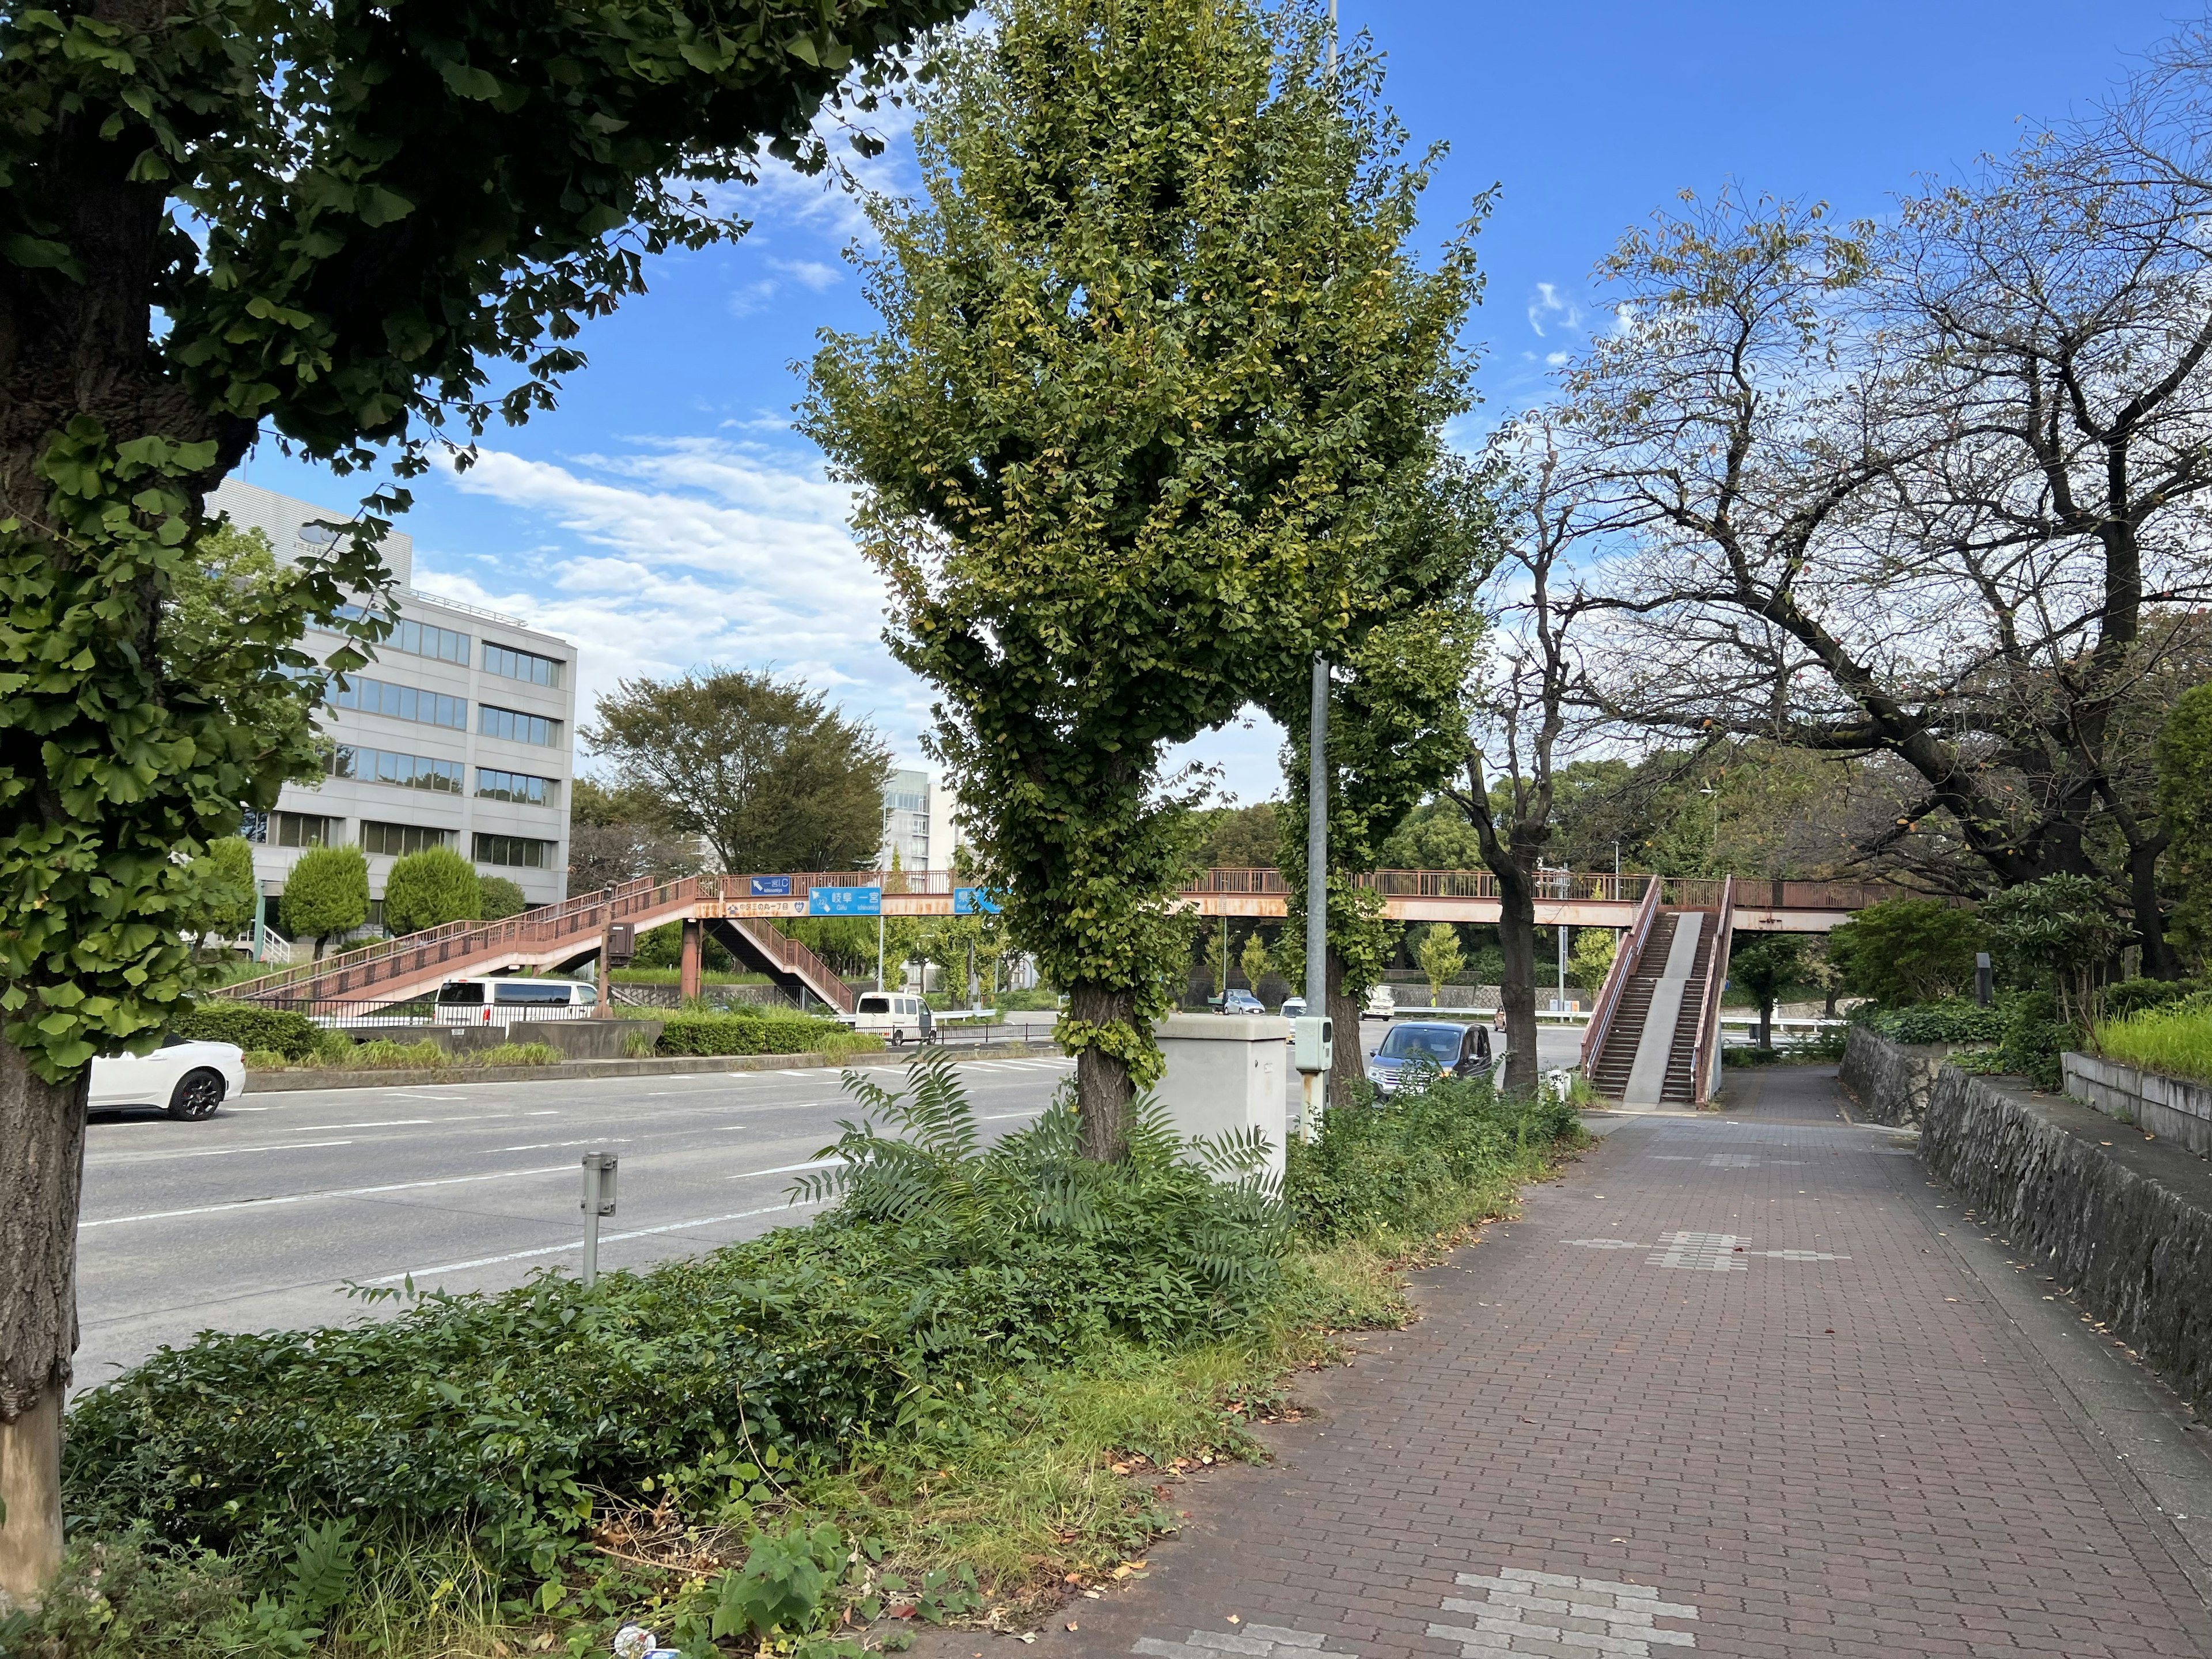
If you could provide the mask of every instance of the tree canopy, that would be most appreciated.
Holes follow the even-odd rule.
[[[598,701],[596,724],[582,733],[592,750],[613,763],[620,791],[633,801],[645,800],[669,829],[704,837],[725,873],[848,869],[878,853],[884,838],[883,793],[891,769],[890,752],[866,724],[848,719],[802,683],[744,670],[714,670],[665,680],[632,678]]]
[[[892,652],[938,690],[936,749],[959,787],[982,872],[1006,892],[1008,931],[1070,998],[1060,1036],[1075,1052],[1087,1150],[1115,1155],[1130,1089],[1158,1074],[1150,1024],[1169,1006],[1182,936],[1162,905],[1191,852],[1183,790],[1161,770],[1163,753],[1296,676],[1313,649],[1342,646],[1348,601],[1383,548],[1389,512],[1426,473],[1442,422],[1466,404],[1455,341],[1474,279],[1467,237],[1449,237],[1434,270],[1421,269],[1409,245],[1424,170],[1399,161],[1397,131],[1376,104],[1377,65],[1357,53],[1326,71],[1324,22],[1310,3],[1264,8],[1248,0],[999,0],[990,31],[964,40],[921,100],[920,199],[872,206],[884,252],[868,267],[881,332],[832,337],[817,357],[804,424],[863,492],[857,523],[863,550],[890,580]]]

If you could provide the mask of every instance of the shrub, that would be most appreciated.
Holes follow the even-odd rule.
[[[1325,1243],[1377,1232],[1408,1237],[1445,1231],[1480,1218],[1510,1180],[1519,1178],[1556,1143],[1579,1136],[1574,1108],[1565,1101],[1527,1102],[1500,1097],[1485,1079],[1437,1079],[1425,1087],[1407,1086],[1387,1101],[1367,1108],[1345,1107],[1325,1114],[1318,1139],[1289,1144],[1287,1195],[1298,1236]]]
[[[166,1029],[171,1035],[191,1040],[231,1042],[246,1050],[274,1050],[295,1061],[311,1058],[325,1030],[302,1013],[264,1008],[244,1003],[210,1001],[172,1018]]]
[[[2106,1018],[2122,1018],[2206,994],[2210,988],[2203,981],[2167,981],[2138,978],[2112,984],[2103,989],[2100,1000],[2100,1013]]]
[[[209,1545],[264,1583],[290,1552],[302,1521],[343,1510],[370,1540],[459,1524],[496,1571],[519,1577],[538,1551],[584,1534],[594,1520],[593,1492],[725,1491],[738,1446],[830,1468],[881,1436],[982,1411],[994,1380],[1073,1363],[1115,1342],[1162,1347],[1208,1341],[1254,1326],[1282,1280],[1283,1206],[1254,1178],[1217,1182],[1150,1109],[1139,1110],[1127,1158],[1109,1165],[1082,1159],[1069,1090],[1035,1124],[986,1147],[948,1060],[932,1054],[914,1062],[910,1089],[894,1096],[848,1079],[865,1106],[900,1133],[851,1125],[838,1146],[848,1161],[817,1183],[844,1201],[819,1221],[637,1273],[608,1273],[593,1289],[550,1273],[500,1294],[426,1295],[392,1319],[306,1331],[203,1334],[83,1396],[72,1411],[64,1452],[68,1504],[88,1534],[143,1522],[173,1546]],[[1232,1173],[1248,1148],[1214,1148],[1206,1160]]]
[[[520,914],[529,908],[526,898],[519,884],[508,878],[498,877],[479,877],[480,902],[476,915],[478,920],[493,921]]]
[[[1830,957],[1842,975],[1844,988],[1887,1004],[1926,1003],[1948,998],[1972,986],[1976,955],[1986,946],[1986,928],[1974,912],[1930,899],[1893,899],[1868,908],[1829,934]]]
[[[796,1014],[770,1012],[734,1012],[709,1014],[684,1012],[666,1020],[658,1042],[658,1051],[662,1054],[703,1056],[797,1054],[821,1050],[851,1035],[839,1022]]]
[[[1919,1044],[1997,1042],[2004,1037],[2006,1016],[2000,1006],[1984,1007],[1956,999],[1887,1010],[1873,1005],[1863,1005],[1852,1012],[1851,1020],[1894,1042]]]
[[[2015,981],[2043,986],[2056,991],[2059,1016],[2070,1019],[2087,1018],[2096,984],[2128,937],[2129,929],[2112,912],[2100,883],[2087,876],[2058,873],[2008,889],[1989,898],[1983,908],[1993,928],[1997,951]]]
[[[315,848],[304,853],[289,873],[280,904],[283,924],[289,933],[313,937],[319,957],[328,939],[361,927],[367,920],[369,901],[368,868],[365,856],[358,846]]]
[[[2173,1077],[2212,1083],[2212,995],[2200,994],[2105,1020],[2095,1028],[2095,1052],[2114,1060]]]
[[[564,1062],[565,1056],[561,1050],[543,1042],[516,1043],[506,1042],[467,1056],[466,1063],[486,1066],[556,1065]]]
[[[386,879],[383,915],[386,929],[394,935],[410,933],[454,921],[478,920],[483,909],[480,880],[472,865],[450,847],[438,846],[397,859]]]
[[[1996,1053],[1996,1062],[2007,1071],[2029,1078],[2039,1088],[2058,1089],[2063,1079],[2060,1057],[2064,1050],[2081,1045],[2083,1035],[2072,1021],[2061,1018],[2057,1000],[2049,990],[2013,993],[2000,1000],[2003,1014],[2003,1036]]]
[[[242,1063],[250,1071],[272,1071],[283,1069],[294,1063],[291,1058],[281,1052],[273,1049],[258,1048],[245,1050],[242,1056]]]

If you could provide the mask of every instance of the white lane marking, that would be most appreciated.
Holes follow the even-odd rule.
[[[806,1200],[690,1220],[601,1236],[601,1245],[632,1239],[688,1230],[787,1211],[817,1207],[829,1200]],[[415,1269],[361,1282],[374,1285],[398,1283],[409,1279],[459,1271],[581,1249],[580,1240],[567,1243],[517,1251],[495,1256]]]
[[[980,1121],[988,1121],[1038,1115],[1046,1109],[1037,1108],[1021,1111],[983,1115]]]
[[[598,1138],[550,1143],[537,1143],[490,1149],[501,1152],[516,1152],[532,1150],[547,1150],[583,1146],[618,1145],[629,1144],[629,1137],[612,1138]]]
[[[355,1143],[349,1139],[305,1143],[288,1143],[139,1154],[120,1158],[89,1159],[91,1167],[106,1167],[173,1159],[348,1146]]]
[[[285,1132],[289,1133],[313,1133],[388,1127],[410,1127],[435,1123],[441,1120],[417,1119],[414,1120],[392,1120],[318,1126],[297,1126]]]
[[[724,1177],[727,1180],[742,1180],[790,1173],[802,1172],[836,1166],[844,1162],[842,1158],[831,1158],[813,1160],[804,1163],[737,1174]]]
[[[557,1109],[547,1109],[526,1112],[522,1115],[532,1116],[554,1115],[557,1114]]]
[[[374,1195],[385,1193],[553,1174],[573,1174],[576,1166],[566,1163],[562,1165],[342,1189],[327,1189],[303,1194],[271,1196],[165,1212],[144,1213],[82,1221],[79,1231],[114,1224],[184,1218],[335,1198]]]

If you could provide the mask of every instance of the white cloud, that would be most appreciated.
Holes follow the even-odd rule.
[[[738,319],[763,310],[777,292],[778,284],[771,279],[762,279],[746,284],[733,291],[727,300],[727,310],[732,318]]]
[[[1564,350],[1547,353],[1544,360],[1548,366],[1556,368],[1565,365],[1570,360],[1570,354]]]
[[[1580,324],[1582,314],[1578,307],[1560,296],[1555,284],[1540,282],[1536,286],[1536,296],[1528,306],[1527,315],[1531,330],[1540,337],[1547,336],[1547,321],[1556,319],[1562,326],[1571,329]]]
[[[813,291],[821,292],[843,281],[844,273],[839,267],[823,261],[770,259],[772,265]]]
[[[851,714],[872,720],[896,746],[910,750],[928,718],[927,690],[892,660],[881,643],[884,586],[846,533],[850,492],[826,479],[818,459],[702,438],[637,440],[622,453],[568,456],[558,464],[487,448],[469,471],[448,475],[459,492],[498,501],[514,514],[512,550],[458,558],[418,547],[418,583],[430,590],[518,615],[579,645],[579,720],[587,720],[594,698],[625,677],[671,675],[712,664],[775,669],[825,690]]]

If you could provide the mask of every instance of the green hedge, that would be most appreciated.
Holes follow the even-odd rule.
[[[1851,1019],[1883,1036],[1902,1043],[1971,1043],[2002,1042],[2006,1034],[2006,1014],[1999,1006],[1983,1007],[1971,1002],[1955,1000],[1884,1009],[1864,1004],[1852,1012]]]
[[[208,1002],[188,1012],[173,1017],[168,1025],[169,1033],[185,1039],[232,1042],[242,1049],[276,1051],[297,1061],[313,1057],[323,1030],[303,1014],[239,1003]]]
[[[665,1021],[656,1048],[661,1054],[704,1056],[799,1054],[816,1051],[845,1034],[848,1029],[838,1022],[796,1014],[737,1012],[716,1015],[679,1014]]]

